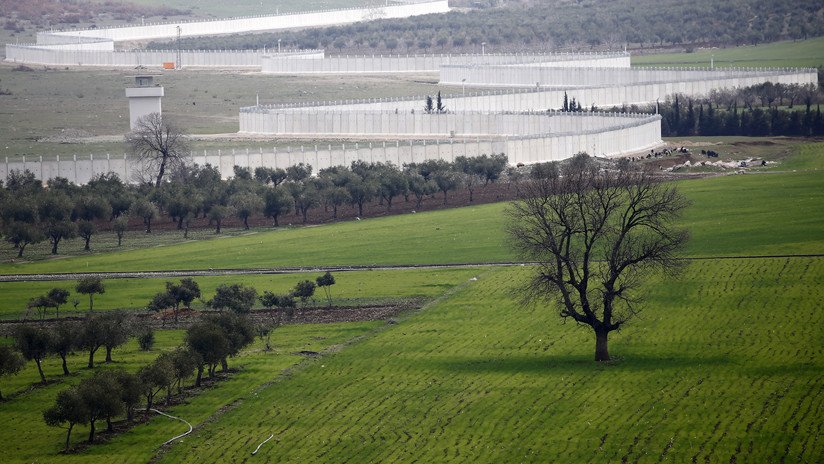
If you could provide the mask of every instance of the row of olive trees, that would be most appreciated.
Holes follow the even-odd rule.
[[[81,321],[62,321],[52,327],[23,324],[14,331],[13,338],[14,342],[13,346],[4,346],[0,352],[0,374],[4,375],[17,373],[23,366],[25,361],[35,361],[41,381],[44,385],[47,381],[41,364],[52,355],[58,356],[62,362],[63,375],[70,375],[67,359],[68,355],[80,349],[88,353],[88,369],[95,366],[94,356],[102,348],[106,351],[105,363],[112,363],[112,353],[114,349],[126,343],[128,339],[136,334],[137,328],[130,318],[122,312],[114,311],[101,314],[91,314]]]
[[[219,234],[226,219],[236,216],[248,230],[250,219],[263,216],[270,219],[275,227],[288,213],[293,213],[305,223],[311,211],[321,207],[336,219],[341,208],[349,208],[360,217],[369,204],[378,203],[390,211],[397,198],[415,202],[415,209],[420,208],[424,199],[441,193],[446,205],[449,192],[462,188],[468,190],[472,202],[477,188],[499,180],[506,170],[507,159],[504,154],[456,158],[454,163],[436,160],[399,167],[389,164],[356,161],[349,167],[340,166],[324,169],[313,176],[312,166],[301,164],[282,169],[260,167],[252,170],[236,167],[232,178],[224,181],[216,167],[169,163],[171,174],[158,173],[159,184],[146,183],[134,186],[123,183],[114,173],[97,176],[86,185],[77,186],[62,178],[49,179],[46,187],[29,171],[12,171],[0,192],[0,228],[5,240],[16,246],[18,257],[22,257],[27,246],[46,240],[50,241],[52,254],[57,254],[59,244],[64,240],[80,236],[85,242],[85,250],[91,250],[91,240],[101,227],[111,228],[117,236],[119,246],[131,223],[141,223],[146,233],[151,233],[153,225],[165,215],[187,237],[192,220],[206,218]]]
[[[113,227],[120,235],[128,225],[127,212],[138,214],[142,206],[137,199],[138,195],[123,183],[112,173],[98,176],[82,187],[75,185],[64,178],[51,178],[45,187],[30,171],[11,171],[0,194],[0,229],[6,241],[11,242],[18,251],[18,257],[22,257],[26,246],[48,240],[51,245],[51,254],[57,254],[60,242],[80,236],[85,242],[85,250],[90,250],[91,239],[97,233],[99,224],[111,221]]]
[[[228,370],[227,359],[236,355],[245,347],[254,341],[255,331],[252,322],[245,316],[230,312],[206,317],[192,325],[187,331],[184,343],[176,349],[162,353],[150,363],[142,367],[134,374],[121,369],[95,374],[82,380],[77,386],[67,388],[58,393],[54,405],[44,411],[43,416],[47,425],[65,427],[67,431],[64,449],[69,450],[72,429],[77,424],[89,425],[88,443],[93,443],[96,431],[95,422],[105,420],[109,431],[113,431],[113,421],[122,416],[129,424],[133,421],[135,409],[143,402],[146,414],[152,410],[159,395],[165,392],[165,405],[169,404],[175,391],[180,396],[183,392],[185,380],[195,377],[194,386],[201,387],[204,370],[208,372],[209,378],[214,378],[217,366],[221,364],[224,371]]]
[[[59,318],[59,310],[61,306],[67,303],[70,295],[69,291],[63,288],[53,288],[44,294],[31,298],[27,305],[28,309],[37,309],[40,319],[44,319],[49,308],[55,308],[55,317]],[[85,294],[89,296],[89,311],[93,311],[94,295],[105,293],[105,286],[101,278],[94,276],[88,276],[80,279],[75,287],[75,291],[80,294]],[[72,302],[76,311],[80,303],[76,297]]]

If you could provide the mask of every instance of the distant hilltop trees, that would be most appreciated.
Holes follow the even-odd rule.
[[[182,47],[188,49],[260,49],[273,47],[280,41],[283,47],[309,49],[322,48],[344,54],[371,53],[417,53],[480,52],[482,43],[486,44],[486,52],[514,51],[526,49],[545,49],[606,47],[621,48],[625,45],[635,48],[680,46],[753,44],[791,39],[804,39],[824,35],[824,22],[818,20],[824,12],[824,3],[813,1],[783,2],[756,0],[744,2],[729,2],[722,0],[698,0],[691,2],[672,0],[619,0],[599,3],[596,9],[591,2],[569,2],[558,0],[526,0],[517,5],[507,1],[506,8],[488,8],[424,16],[407,19],[388,19],[350,25],[279,32],[275,34],[240,35],[183,39]],[[150,43],[149,48],[168,49],[173,45],[169,42]]]

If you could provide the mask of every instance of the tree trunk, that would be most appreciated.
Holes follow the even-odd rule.
[[[89,237],[85,237],[85,242],[84,251],[90,251],[90,235]]]
[[[95,432],[95,421],[91,419],[90,424],[90,429],[89,434],[88,443],[93,443],[94,436]]]
[[[107,431],[109,432],[113,432],[113,426],[110,415],[106,417],[107,427]]]
[[[601,362],[610,360],[608,349],[608,332],[606,331],[596,330],[596,346],[595,361]]]
[[[94,355],[97,348],[93,348],[95,349],[90,349],[89,354],[88,368],[93,368],[94,366]]]
[[[158,174],[155,185],[155,188],[160,188],[162,180],[163,177],[165,173],[165,169],[168,156],[164,154],[162,157],[162,160],[160,165]]]
[[[274,215],[273,217],[274,223],[273,227],[277,227],[279,226],[278,221],[278,215]]]
[[[52,241],[52,247],[51,254],[56,255],[58,252],[58,246],[59,240],[53,238]]]
[[[221,364],[222,372],[224,372],[224,373],[228,371],[228,363],[226,358],[224,358],[221,360]]]
[[[113,347],[107,346],[106,349],[106,355],[105,362],[108,363],[112,362],[111,352],[112,352]]]
[[[66,376],[70,375],[70,373],[67,366],[66,354],[65,353],[61,353],[60,355],[62,360],[62,366],[64,375]]]
[[[74,425],[74,423],[69,423],[68,429],[67,430],[67,434],[64,451],[69,451],[71,433]]]
[[[244,216],[243,220],[244,224],[244,228],[245,230],[249,230],[248,220],[248,216]]]
[[[35,360],[41,380],[43,384],[46,384],[46,379],[42,369],[41,363],[41,359],[37,358]]]
[[[92,311],[93,309],[93,293],[89,293],[89,297],[90,301],[89,311]]]
[[[118,245],[116,246],[120,247],[122,243],[122,234],[118,234],[117,237],[118,235]]]
[[[18,253],[17,257],[19,258],[23,256],[23,253],[26,245],[21,244],[19,247]]]
[[[197,370],[197,374],[195,383],[195,387],[200,387],[203,373],[203,367],[204,366],[200,365]]]

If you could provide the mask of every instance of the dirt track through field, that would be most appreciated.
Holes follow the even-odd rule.
[[[532,262],[481,262],[479,263],[421,264],[399,265],[363,265],[341,266],[287,267],[245,269],[213,269],[146,271],[114,272],[49,273],[39,274],[12,274],[0,275],[0,282],[22,282],[76,280],[87,277],[100,277],[106,279],[148,278],[166,278],[212,276],[285,274],[328,272],[374,271],[420,269],[443,269],[526,266],[536,264]],[[706,257],[687,257],[678,259],[685,261],[749,259],[822,258],[824,254],[783,254],[779,255],[710,256]]]

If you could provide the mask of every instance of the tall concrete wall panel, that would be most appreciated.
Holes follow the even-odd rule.
[[[355,8],[277,15],[269,15],[208,21],[176,22],[102,29],[39,32],[36,44],[6,45],[6,60],[11,62],[74,66],[159,66],[164,62],[176,62],[176,52],[128,51],[114,52],[114,42],[145,40],[163,38],[200,36],[335,25],[385,18],[402,18],[425,14],[449,12],[448,0],[410,0],[399,4],[362,8]],[[187,51],[180,61],[186,66],[229,67],[261,67],[261,52]],[[292,59],[301,57],[293,54]]]
[[[276,74],[324,74],[410,72],[437,72],[440,67],[447,65],[486,65],[495,64],[511,66],[543,66],[564,67],[597,66],[607,68],[628,68],[630,64],[630,56],[626,53],[597,53],[585,54],[476,54],[454,55],[389,55],[314,57],[303,59],[294,59],[288,56],[266,55],[262,57],[261,69],[263,73]]]
[[[632,85],[644,83],[689,82],[697,81],[702,82],[737,79],[754,79],[762,81],[766,78],[774,79],[773,82],[796,83],[817,83],[817,75],[815,69],[767,68],[615,68],[584,66],[573,68],[530,66],[466,65],[442,65],[441,70],[441,84],[506,87],[534,87],[538,86],[578,88],[603,86]]]
[[[224,179],[233,175],[233,166],[255,168],[261,166],[284,168],[301,162],[313,166],[314,171],[336,165],[348,165],[357,160],[372,162],[386,162],[399,165],[431,159],[441,159],[452,162],[458,156],[474,156],[483,154],[506,153],[511,163],[532,163],[566,158],[580,151],[594,152],[599,155],[611,155],[640,151],[661,144],[659,116],[641,115],[603,118],[588,116],[559,115],[545,118],[551,122],[555,119],[559,127],[574,129],[588,127],[583,133],[567,132],[555,132],[516,137],[440,140],[417,140],[377,141],[355,144],[297,147],[267,151],[224,151],[216,153],[195,154],[192,158],[194,163],[216,165]],[[60,176],[79,184],[87,183],[93,176],[113,172],[126,181],[133,182],[140,170],[137,160],[127,155],[97,155],[47,160],[33,159],[0,162],[0,179],[6,179],[10,171],[27,169],[43,180]]]

